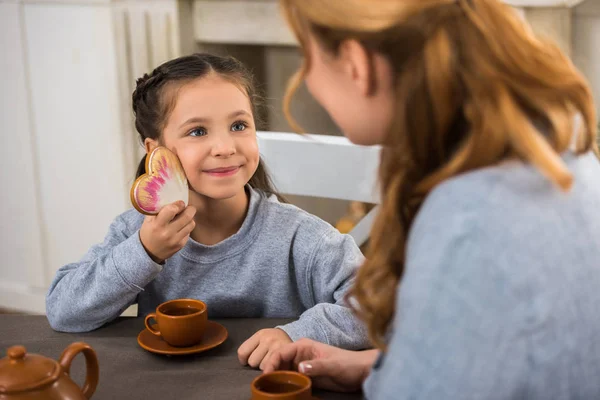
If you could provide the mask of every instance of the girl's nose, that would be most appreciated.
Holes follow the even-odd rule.
[[[213,146],[212,151],[212,155],[215,157],[228,158],[236,153],[236,149],[234,141],[229,137],[223,137],[216,140]]]

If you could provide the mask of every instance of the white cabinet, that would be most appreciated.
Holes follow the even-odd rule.
[[[0,0],[0,131],[2,135],[2,156],[0,160],[0,185],[2,196],[0,209],[0,307],[43,313],[46,291],[57,269],[64,264],[78,260],[92,244],[102,240],[112,219],[130,206],[128,192],[140,154],[136,147],[137,140],[131,121],[130,98],[136,77],[168,59],[179,55],[177,1],[41,0]]]

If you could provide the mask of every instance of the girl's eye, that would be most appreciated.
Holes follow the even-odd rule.
[[[231,127],[231,130],[235,132],[236,131],[243,131],[247,128],[247,124],[245,122],[241,121],[236,121],[238,122],[233,123]]]
[[[188,135],[191,136],[197,137],[200,136],[205,136],[207,133],[205,128],[198,127],[200,128],[195,128],[189,131]]]

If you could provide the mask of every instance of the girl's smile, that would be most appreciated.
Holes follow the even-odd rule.
[[[234,175],[237,174],[242,166],[238,165],[234,165],[236,166],[223,167],[205,170],[203,170],[203,172],[213,177],[221,178],[222,177],[229,177]]]

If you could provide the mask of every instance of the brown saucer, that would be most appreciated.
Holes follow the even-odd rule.
[[[172,355],[186,355],[198,353],[217,347],[227,339],[228,335],[227,329],[220,324],[209,320],[207,323],[206,330],[200,343],[189,347],[175,347],[168,344],[161,338],[144,329],[137,337],[138,344],[147,351],[159,354]]]

